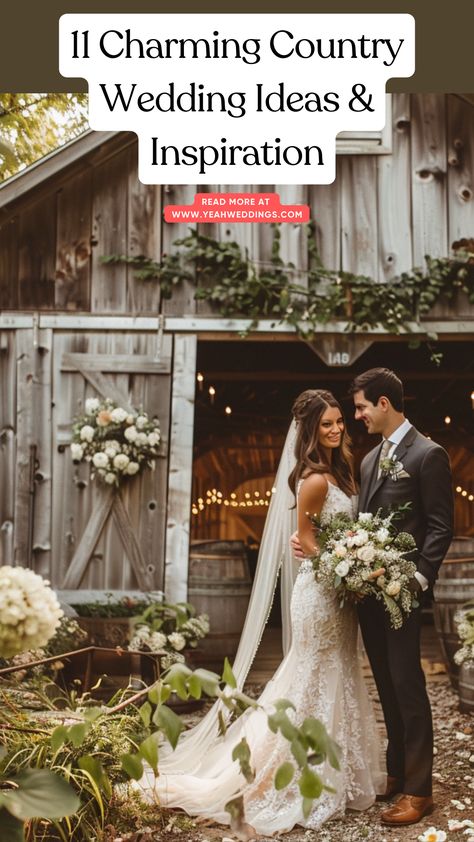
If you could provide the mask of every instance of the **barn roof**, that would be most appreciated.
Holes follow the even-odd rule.
[[[0,185],[0,207],[7,205],[32,189],[36,188],[51,177],[59,173],[79,161],[87,155],[108,143],[114,138],[121,139],[120,146],[135,142],[135,135],[130,133],[111,131],[100,132],[89,129],[77,137],[46,155]]]

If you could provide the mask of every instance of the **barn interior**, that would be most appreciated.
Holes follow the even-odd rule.
[[[308,344],[300,341],[202,341],[198,342],[191,534],[192,540],[242,540],[250,547],[250,555],[258,547],[280,453],[289,422],[293,399],[306,388],[328,388],[342,401],[354,447],[356,467],[375,442],[353,417],[351,401],[347,396],[349,385],[356,373],[381,364],[394,369],[405,383],[406,415],[420,431],[445,447],[451,458],[455,493],[455,535],[471,537],[474,533],[474,358],[472,341],[445,341],[436,343],[436,349],[423,343],[418,349],[410,349],[405,341],[375,341],[354,364],[346,367],[331,367],[325,364]],[[443,355],[438,365],[431,359],[433,351]]]

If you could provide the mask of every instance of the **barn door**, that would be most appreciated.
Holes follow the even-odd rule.
[[[53,413],[56,439],[53,448],[53,514],[52,537],[53,581],[58,588],[69,590],[80,587],[95,590],[156,590],[164,587],[167,513],[168,471],[170,456],[170,423],[173,386],[173,341],[171,336],[163,335],[158,343],[156,334],[109,333],[75,334],[57,333],[54,338]],[[162,436],[161,456],[156,460],[154,471],[148,470],[124,484],[119,493],[115,493],[95,480],[91,481],[89,465],[73,465],[69,451],[72,418],[81,411],[88,396],[110,397],[125,407],[142,407],[150,414],[159,417]],[[179,376],[175,385],[179,390]]]

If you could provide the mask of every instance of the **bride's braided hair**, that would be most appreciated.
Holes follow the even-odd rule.
[[[292,408],[292,413],[297,426],[294,452],[296,460],[296,464],[288,479],[289,486],[295,497],[299,480],[310,473],[331,473],[335,478],[339,486],[346,494],[351,495],[355,490],[350,439],[344,427],[340,445],[332,451],[332,461],[330,466],[319,448],[319,428],[323,414],[330,407],[338,408],[343,416],[341,406],[332,393],[326,390],[312,389],[306,390],[297,397]]]

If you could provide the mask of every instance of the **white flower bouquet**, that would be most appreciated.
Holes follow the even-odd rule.
[[[459,637],[462,645],[454,654],[454,659],[456,664],[460,665],[468,661],[474,661],[474,602],[467,603],[455,614],[454,619]]]
[[[407,586],[414,576],[416,565],[405,557],[416,548],[415,541],[408,533],[396,532],[393,521],[399,513],[394,512],[384,517],[380,511],[374,515],[370,513],[361,513],[355,521],[345,514],[335,515],[329,523],[321,524],[315,516],[310,517],[316,532],[320,553],[312,560],[317,581],[335,589],[343,602],[350,592],[367,596],[372,594],[384,601],[393,628],[400,628],[406,615],[418,604],[415,596]],[[373,574],[382,567],[386,571],[374,579]]]
[[[148,607],[137,621],[132,639],[129,645],[129,650],[164,653],[160,661],[162,669],[166,669],[174,663],[186,661],[182,651],[187,648],[196,648],[199,640],[203,639],[209,632],[209,617],[205,614],[195,616],[193,606],[188,603],[154,603]]]
[[[58,599],[46,580],[29,569],[4,565],[0,567],[0,657],[9,658],[22,652],[41,648],[53,637],[63,615]]]
[[[140,472],[146,466],[154,468],[154,460],[158,456],[161,437],[158,419],[150,419],[147,413],[142,410],[134,410],[130,412],[109,399],[101,401],[97,398],[88,398],[85,403],[85,413],[74,420],[72,440],[70,448],[72,460],[77,463],[84,461],[91,463],[93,469],[92,478],[96,475],[107,484],[119,486],[121,481]]]

